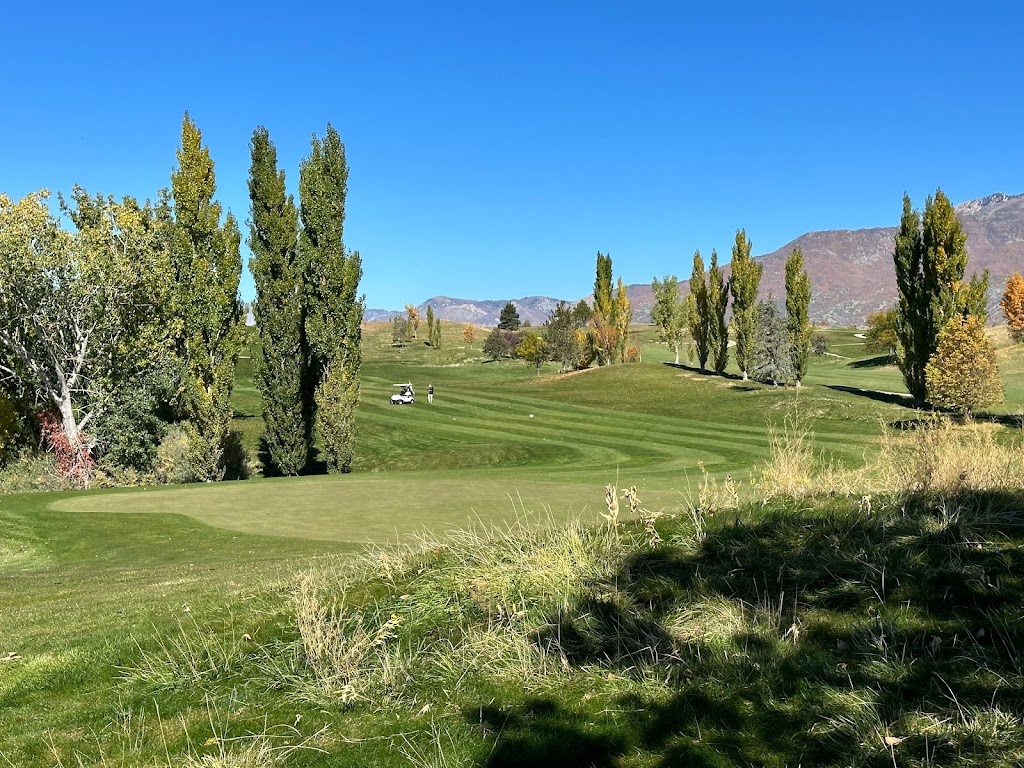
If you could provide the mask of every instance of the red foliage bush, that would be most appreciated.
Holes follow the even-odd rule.
[[[55,459],[55,468],[60,477],[85,487],[95,468],[95,461],[91,454],[86,436],[82,431],[78,433],[78,446],[73,446],[64,432],[59,417],[52,412],[48,411],[39,414],[39,422],[41,430],[41,442],[45,449],[53,452]]]

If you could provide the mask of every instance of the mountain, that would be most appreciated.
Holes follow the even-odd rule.
[[[811,318],[813,322],[830,326],[863,325],[869,312],[891,306],[897,295],[892,252],[897,226],[856,230],[835,230],[805,233],[774,252],[756,257],[765,266],[759,294],[764,299],[770,295],[780,302],[784,300],[784,264],[793,248],[801,248],[812,287]],[[998,193],[956,206],[956,212],[967,235],[968,264],[966,277],[988,268],[991,275],[989,295],[990,320],[1001,322],[998,304],[1006,279],[1015,271],[1024,270],[1024,196]],[[649,322],[653,296],[650,285],[627,286],[636,322]],[[688,281],[682,281],[682,291],[688,291]]]
[[[804,234],[774,252],[755,257],[765,266],[759,296],[784,301],[784,267],[786,259],[795,247],[802,249],[812,288],[811,317],[813,322],[828,326],[863,325],[869,313],[892,305],[897,298],[892,252],[897,226],[867,229],[818,231]],[[1001,323],[1003,317],[997,307],[1006,279],[1015,271],[1024,271],[1024,194],[1012,195],[997,193],[987,197],[962,203],[955,208],[967,235],[968,264],[967,275],[988,268],[991,274],[989,297],[990,320]],[[500,311],[509,299],[483,301],[436,296],[417,306],[423,315],[428,305],[433,306],[435,315],[447,321],[492,326],[497,324]],[[522,319],[534,325],[541,325],[559,301],[542,295],[513,300]],[[635,284],[627,287],[636,322],[650,322],[653,294],[649,284]],[[367,309],[364,316],[367,321],[388,320],[403,310]],[[680,285],[684,295],[688,290],[688,281]],[[691,262],[688,257],[685,266],[688,271]]]
[[[447,322],[468,323],[485,326],[497,326],[501,309],[510,301],[516,306],[521,321],[536,325],[543,324],[551,312],[558,304],[560,300],[542,296],[531,296],[518,299],[478,300],[463,299],[444,296],[435,296],[417,305],[421,318],[425,317],[427,307],[432,305],[435,316]],[[404,314],[404,310],[391,310],[367,309],[364,313],[364,320],[368,322],[387,321],[397,315]]]

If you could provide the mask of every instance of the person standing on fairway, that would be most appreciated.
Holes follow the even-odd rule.
[[[433,399],[434,389],[432,384],[431,384],[429,385],[428,386],[428,404],[432,404]]]

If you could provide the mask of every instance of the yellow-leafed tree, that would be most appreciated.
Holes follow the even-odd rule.
[[[926,367],[925,372],[928,400],[933,404],[970,416],[977,408],[1002,401],[1003,389],[997,365],[995,349],[991,341],[986,335],[980,319],[972,314],[965,317],[953,317],[939,333],[937,349]]]
[[[1006,317],[1010,334],[1015,342],[1024,342],[1024,277],[1017,271],[1007,280],[1005,290],[999,306]]]

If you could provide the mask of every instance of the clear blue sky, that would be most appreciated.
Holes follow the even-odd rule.
[[[259,123],[268,127],[293,191],[310,136],[332,122],[345,142],[350,169],[345,244],[362,252],[368,306],[394,309],[438,294],[481,299],[541,294],[575,299],[592,290],[595,251],[611,252],[615,274],[632,284],[670,273],[688,277],[694,248],[728,253],[736,227],[745,227],[758,255],[774,250],[807,230],[895,225],[905,190],[918,205],[940,185],[955,203],[995,192],[1024,193],[1024,3],[1008,0],[969,4],[958,2],[766,3],[476,2],[460,3],[99,3],[17,3],[5,11],[4,85],[0,100],[0,189],[15,198],[41,187],[67,192],[77,182],[92,192],[149,197],[168,184],[185,109],[197,120],[217,166],[218,197],[244,224],[248,217],[248,140]],[[242,298],[252,299],[252,281],[244,274]]]

